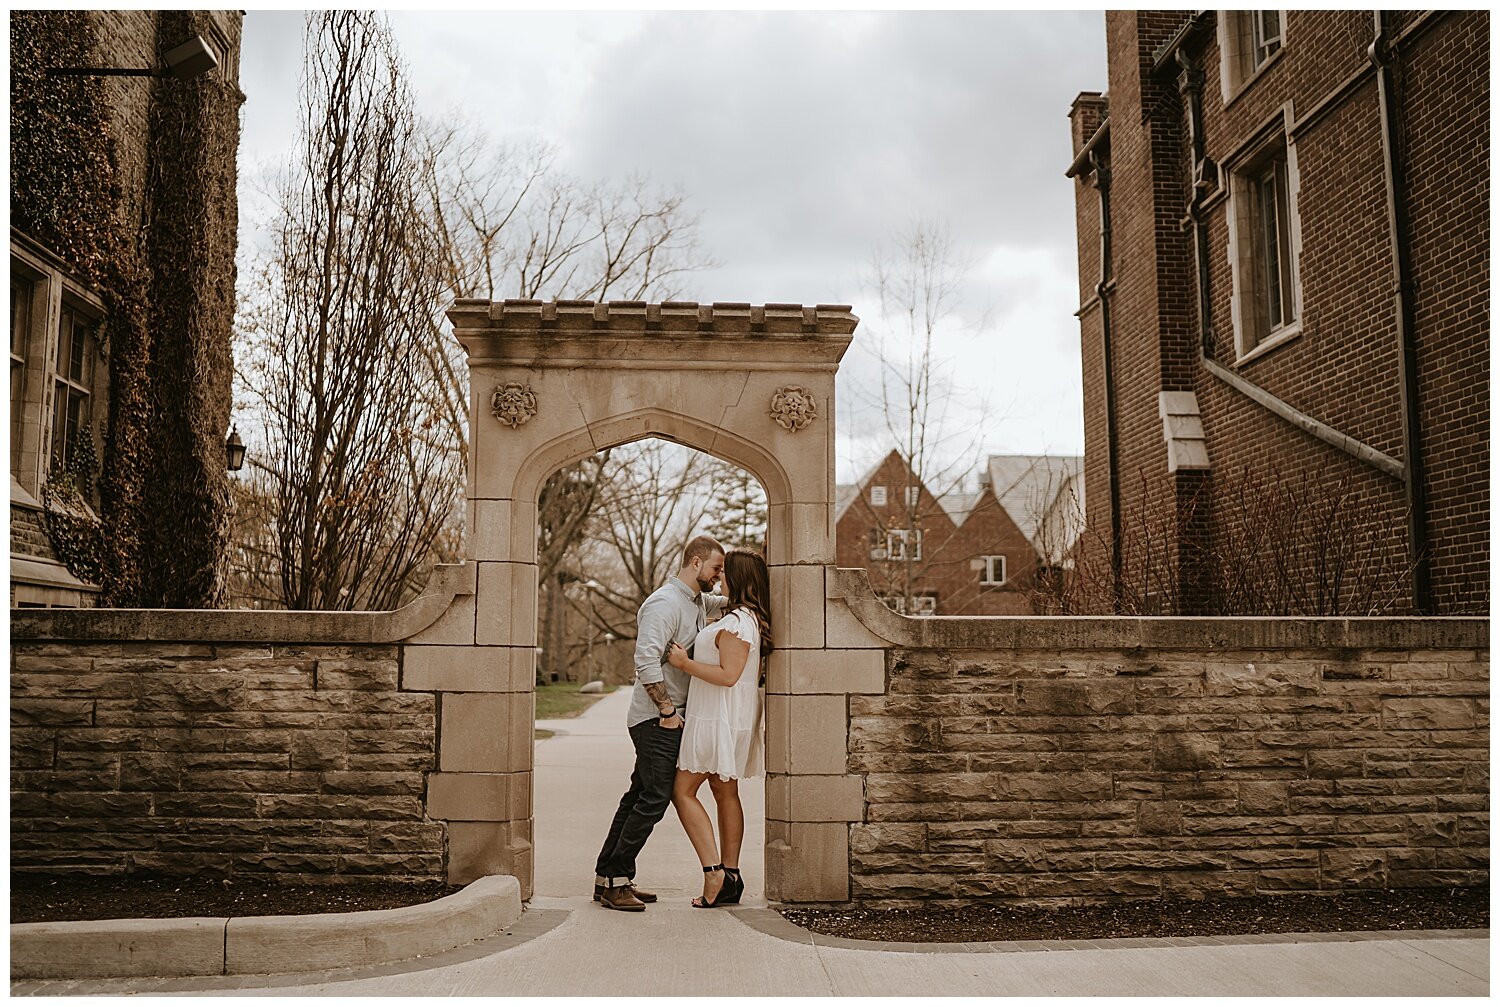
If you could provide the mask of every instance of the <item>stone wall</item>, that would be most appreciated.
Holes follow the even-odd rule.
[[[444,827],[423,817],[424,774],[435,767],[435,696],[400,692],[398,646],[267,646],[128,642],[19,644],[11,649],[12,869],[58,871],[311,875],[431,878],[442,876]]]
[[[428,775],[437,769],[437,695],[402,687],[408,647],[459,598],[467,602],[472,571],[441,567],[423,597],[395,613],[321,613],[125,610],[13,610],[11,653],[11,869],[51,873],[273,874],[286,881],[342,881],[368,876],[397,881],[446,877],[448,824],[427,814]]]
[[[1488,640],[1484,620],[1237,620],[1174,619],[934,620],[915,628],[851,599],[849,607],[886,638],[905,633],[907,645],[887,650],[885,694],[849,697],[849,773],[864,776],[865,820],[850,829],[850,898],[874,904],[1003,899],[1038,902],[1167,896],[1212,897],[1295,891],[1484,885],[1488,877]]]

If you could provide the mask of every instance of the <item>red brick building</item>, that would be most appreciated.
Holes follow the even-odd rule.
[[[893,451],[855,484],[837,486],[836,525],[838,566],[867,568],[875,591],[894,609],[913,615],[1032,615],[1032,590],[1039,574],[1064,567],[1082,524],[1081,459],[1075,457],[991,456],[977,477],[978,491],[955,490],[934,495],[898,453]]]
[[[1107,14],[1108,94],[1081,93],[1072,108],[1084,377],[1088,538],[1104,543],[1113,592],[1129,609],[1192,612],[1488,612],[1489,20],[1487,12],[1118,11]]]

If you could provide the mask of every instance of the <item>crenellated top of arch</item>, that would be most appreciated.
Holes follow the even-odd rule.
[[[805,357],[810,344],[823,351],[815,355],[836,362],[841,358],[859,321],[849,305],[753,304],[748,303],[673,301],[666,302],[508,299],[503,300],[457,299],[448,313],[457,337],[473,355],[495,358],[523,357],[527,350],[519,344],[506,353],[506,342],[526,342],[529,337],[545,339],[597,338],[664,341],[687,339],[697,342],[744,341],[799,344],[796,357]]]

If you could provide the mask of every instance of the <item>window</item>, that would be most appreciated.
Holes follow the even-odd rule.
[[[914,532],[907,529],[894,529],[886,531],[885,550],[885,559],[901,561],[907,560],[918,561],[922,560],[922,544],[923,532],[919,530]]]
[[[1294,146],[1288,144],[1283,125],[1279,122],[1273,132],[1231,168],[1230,253],[1233,276],[1234,324],[1238,357],[1242,360],[1294,336],[1299,329],[1300,307],[1298,264],[1300,242],[1297,203],[1297,175]]]
[[[11,420],[12,472],[16,470],[21,446],[24,414],[26,358],[29,334],[33,285],[14,274],[14,263],[10,286],[11,304],[10,308],[12,328],[10,384],[11,406]]]
[[[1282,47],[1281,12],[1278,10],[1248,12],[1250,17],[1253,47],[1251,51],[1252,61],[1251,72],[1257,69]]]
[[[880,596],[881,602],[899,614],[917,616],[931,616],[936,615],[937,604],[938,600],[936,594],[923,594],[913,597],[909,607],[905,596],[893,594]]]
[[[918,505],[920,497],[920,487],[916,486],[910,486],[906,488],[906,504],[908,508],[914,508]]]
[[[870,503],[874,506],[882,507],[887,505],[887,494],[886,487],[882,485],[880,486],[872,486],[870,489]]]
[[[96,322],[65,301],[61,310],[54,373],[54,393],[49,463],[53,471],[64,471],[76,455],[80,436],[90,436],[89,415]]]
[[[1002,555],[988,555],[980,557],[983,565],[980,571],[980,584],[994,586],[1005,584],[1006,580],[1006,557]]]
[[[1223,88],[1226,101],[1239,92],[1285,45],[1284,12],[1279,10],[1260,11],[1225,11],[1221,16],[1220,45],[1223,58]]]

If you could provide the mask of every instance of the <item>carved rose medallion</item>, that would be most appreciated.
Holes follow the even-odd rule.
[[[502,423],[514,429],[530,420],[537,413],[537,400],[529,385],[512,382],[496,388],[492,396],[491,406],[494,416]]]
[[[769,414],[781,427],[790,432],[795,432],[810,425],[817,415],[816,400],[811,392],[800,386],[784,386],[776,391],[771,398]]]

